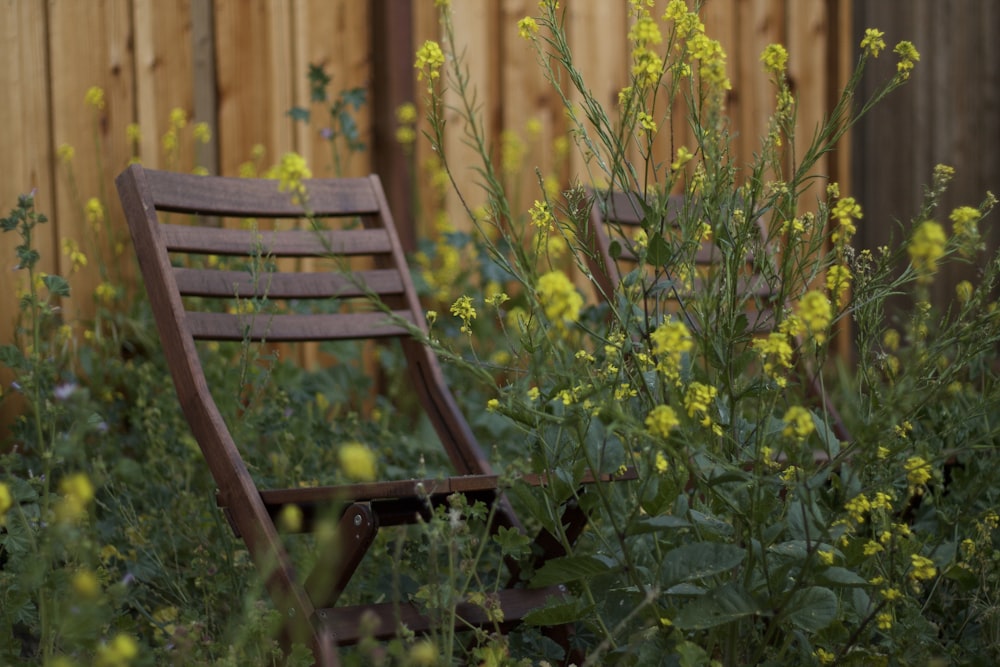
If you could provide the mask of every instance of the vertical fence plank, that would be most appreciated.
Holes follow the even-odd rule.
[[[189,46],[192,39],[191,0],[134,0],[134,22],[136,73],[136,117],[141,132],[140,157],[144,163],[166,169],[189,169],[195,166],[197,150],[189,128],[179,133],[177,148],[169,150],[164,146],[163,136],[168,130],[172,109],[182,109],[189,120],[194,117],[192,50]]]
[[[54,208],[54,149],[48,121],[50,108],[49,90],[45,84],[48,70],[44,0],[6,0],[0,3],[0,34],[5,45],[5,57],[0,60],[0,87],[9,94],[0,96],[0,117],[4,130],[0,135],[0,154],[5,158],[5,176],[0,181],[0,216],[7,216],[21,194],[35,190],[37,210],[50,215]],[[26,272],[17,270],[15,250],[20,241],[13,233],[0,234],[0,345],[12,343],[18,318],[18,292],[26,286]],[[14,374],[0,365],[0,396],[4,396],[0,419],[0,445],[5,440],[7,430],[15,415],[23,409],[23,403],[11,386]],[[58,268],[58,247],[55,241],[55,222],[37,229],[35,243],[42,257],[39,269],[53,273]]]
[[[97,3],[51,1],[48,8],[52,103],[51,126],[54,145],[69,143],[75,147],[72,182],[62,169],[56,181],[56,201],[52,216],[57,237],[72,239],[91,259],[90,266],[73,277],[73,295],[63,305],[67,320],[86,319],[93,314],[96,287],[105,279],[122,284],[122,267],[132,265],[120,259],[127,242],[127,233],[113,198],[112,182],[116,173],[127,163],[130,153],[124,129],[133,118],[134,100],[134,78],[132,44],[131,5],[127,0],[105,0]],[[108,220],[107,225],[89,223],[83,205],[90,198],[100,199]],[[104,90],[105,104],[103,109],[88,108],[83,101],[90,86],[98,86]],[[59,271],[66,275],[68,267],[60,261]],[[102,258],[107,273],[97,270]]]
[[[249,160],[254,145],[259,144],[266,149],[263,168],[277,162],[283,150],[289,150],[292,145],[292,120],[286,113],[292,106],[293,95],[291,69],[292,60],[289,29],[291,5],[260,0],[215,0],[216,53],[217,57],[220,172],[227,175],[237,175],[241,164]]]
[[[495,142],[499,136],[502,111],[499,95],[500,90],[499,59],[499,35],[495,27],[499,21],[499,5],[497,0],[483,0],[482,2],[452,3],[457,53],[462,57],[470,75],[470,85],[474,91],[487,141]],[[465,203],[451,193],[447,198],[447,210],[452,224],[459,229],[467,230],[472,227],[465,205],[474,210],[485,202],[484,193],[477,183],[479,178],[473,168],[483,163],[476,150],[468,145],[465,133],[468,129],[452,106],[459,103],[454,91],[446,91],[445,104],[449,107],[444,116],[450,130],[446,138],[445,152],[454,169],[457,184]]]

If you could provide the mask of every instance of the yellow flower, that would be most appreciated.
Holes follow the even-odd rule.
[[[75,158],[75,150],[73,146],[65,143],[59,146],[57,150],[57,156],[62,163],[68,164]]]
[[[908,576],[915,581],[928,580],[934,578],[938,572],[932,560],[918,554],[911,554],[911,563],[912,569]]]
[[[907,247],[911,262],[917,274],[917,282],[926,283],[931,282],[937,270],[937,262],[945,253],[946,237],[943,226],[936,222],[928,220],[919,224],[913,234]]]
[[[959,302],[964,305],[970,301],[972,297],[974,289],[972,284],[967,280],[963,280],[958,283],[955,288],[956,292],[956,296]]]
[[[665,455],[662,451],[657,451],[655,459],[655,469],[659,474],[663,474],[667,472],[669,468],[669,463]]]
[[[698,419],[700,424],[707,427],[712,426],[712,419],[710,415],[711,410],[711,406],[717,394],[717,389],[713,386],[708,385],[698,382],[692,382],[687,389],[684,398],[684,403],[688,416],[694,418]]]
[[[904,468],[907,472],[907,479],[911,493],[922,493],[922,489],[932,477],[932,469],[930,463],[920,456],[913,456],[908,458],[904,464]]]
[[[194,126],[192,134],[195,140],[196,141],[203,144],[207,144],[211,141],[212,133],[209,124],[205,122],[197,122]]]
[[[74,473],[62,479],[59,488],[63,497],[55,509],[57,518],[64,521],[72,521],[82,518],[94,496],[94,489],[90,480],[85,473]]]
[[[361,482],[373,481],[376,477],[376,464],[375,455],[364,445],[354,440],[343,444],[339,449],[338,456],[341,468],[348,479]]]
[[[680,169],[690,161],[693,157],[693,155],[687,147],[682,146],[677,149],[676,155],[676,159],[671,163],[670,167],[672,171],[676,171]]]
[[[673,408],[667,405],[658,405],[649,412],[645,421],[645,425],[648,432],[655,437],[666,439],[672,430],[679,425],[679,420]]]
[[[650,132],[657,132],[657,124],[651,115],[641,110],[638,115],[638,120],[641,126],[646,130]]]
[[[773,331],[765,338],[754,339],[752,345],[764,361],[764,371],[780,387],[786,386],[787,380],[781,372],[792,367],[793,349],[786,334],[779,331]]]
[[[838,227],[831,235],[833,242],[838,244],[849,243],[856,231],[856,227],[853,221],[862,219],[863,215],[861,207],[853,197],[846,197],[838,200],[831,212],[831,217],[838,221]]]
[[[5,483],[0,483],[0,527],[4,524],[6,514],[13,505],[13,497],[9,487]]]
[[[287,533],[296,533],[301,531],[303,523],[303,511],[297,504],[288,504],[283,506],[277,518],[277,524],[280,530]]]
[[[450,314],[461,319],[463,323],[460,329],[463,333],[472,334],[471,321],[477,318],[477,312],[472,302],[472,298],[468,296],[461,296],[454,302],[450,308]]]
[[[816,555],[821,564],[829,566],[833,564],[835,554],[831,549],[825,548],[817,550]]]
[[[408,655],[408,663],[417,667],[433,667],[439,663],[439,651],[435,644],[429,640],[421,640],[413,645],[409,650]]]
[[[529,210],[529,215],[534,226],[540,229],[552,230],[554,221],[551,208],[547,203],[535,200],[532,206]]]
[[[583,305],[583,298],[567,275],[562,270],[554,270],[539,277],[536,289],[539,302],[543,309],[547,318],[559,327],[565,326],[565,324],[575,322]]]
[[[99,110],[103,110],[105,107],[105,95],[103,89],[97,86],[92,86],[86,91],[84,99],[85,104]]]
[[[538,33],[539,27],[535,19],[529,16],[526,16],[518,21],[518,30],[521,37],[525,39],[531,39]]]
[[[108,305],[114,301],[118,294],[116,287],[111,283],[103,280],[95,289],[95,296],[98,302]]]
[[[71,582],[73,589],[80,597],[90,600],[96,599],[100,594],[101,589],[100,584],[95,574],[91,571],[87,569],[83,569],[76,572],[73,576]]]
[[[818,648],[814,651],[814,655],[819,663],[819,664],[824,665],[828,665],[833,664],[836,656],[832,653],[822,648]]]
[[[826,332],[832,321],[832,309],[829,299],[821,292],[815,290],[805,293],[800,302],[798,316],[805,328],[818,344],[822,344],[826,339]]]
[[[967,206],[962,206],[953,210],[949,217],[953,224],[953,232],[959,243],[959,250],[964,257],[971,257],[982,248],[979,231],[977,225],[982,216],[981,212],[975,208]]]
[[[886,46],[884,39],[884,32],[873,28],[866,29],[860,45],[864,52],[874,58],[877,58],[879,54]]]
[[[169,117],[169,123],[172,128],[181,129],[185,127],[187,123],[187,114],[183,108],[176,107],[171,110]]]
[[[872,509],[870,500],[863,493],[854,497],[845,503],[845,509],[848,513],[850,517],[855,523],[860,524],[865,523],[865,515]]]
[[[427,40],[417,51],[414,67],[419,70],[417,78],[421,81],[426,76],[428,80],[428,88],[430,91],[433,81],[440,77],[440,70],[444,64],[445,58],[439,44],[432,40]]]
[[[88,221],[93,225],[98,225],[104,221],[104,209],[100,199],[93,197],[86,202],[85,209],[85,214]]]
[[[806,439],[809,435],[815,431],[815,424],[811,412],[802,406],[792,406],[785,413],[783,420],[786,425],[781,433],[787,437],[791,437],[800,442]]]
[[[853,277],[849,268],[844,265],[833,265],[828,269],[826,279],[826,285],[831,297],[837,308],[842,307],[844,298],[850,286],[851,281]]]
[[[130,636],[118,633],[110,643],[102,644],[98,649],[94,663],[95,667],[126,667],[139,655],[139,648],[137,642]]]
[[[62,252],[70,259],[71,265],[71,272],[76,272],[87,266],[88,260],[85,254],[80,250],[77,242],[71,238],[67,237],[62,240]]]
[[[909,78],[910,72],[914,67],[914,63],[920,61],[920,55],[913,45],[911,41],[901,41],[894,47],[894,51],[900,58],[897,64],[897,76],[904,80]]]
[[[303,157],[296,152],[289,152],[284,154],[277,168],[277,176],[279,180],[279,191],[292,193],[293,202],[302,204],[306,193],[306,189],[302,181],[312,177],[312,173]]]
[[[647,16],[641,18],[633,25],[628,34],[628,38],[639,47],[646,47],[650,45],[660,44],[662,41],[662,36],[657,22],[652,18]]]
[[[684,323],[678,320],[666,320],[657,327],[650,335],[653,353],[656,359],[656,368],[670,380],[678,381],[683,355],[693,349],[694,341],[690,331]]]
[[[784,73],[787,65],[788,53],[785,47],[780,44],[769,44],[763,51],[760,59],[764,64],[766,70],[774,75],[779,76]]]
[[[495,412],[499,409],[500,405],[499,400],[495,398],[487,400],[486,408],[488,412]]]
[[[876,615],[876,621],[877,627],[881,630],[888,630],[892,628],[893,622],[893,617],[891,612],[883,612]]]
[[[411,124],[416,122],[417,118],[417,110],[415,105],[409,101],[398,106],[395,112],[396,116],[397,122],[401,124]]]
[[[138,123],[129,123],[126,127],[126,137],[129,141],[134,142],[139,142],[141,139],[141,131],[140,127]]]

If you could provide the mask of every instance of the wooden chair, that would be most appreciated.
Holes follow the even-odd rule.
[[[638,256],[635,238],[647,214],[642,202],[636,194],[617,191],[591,191],[592,201],[586,239],[588,265],[600,294],[609,301],[613,300],[624,275],[638,267]],[[692,328],[703,328],[706,323],[697,321],[682,305],[685,295],[705,288],[705,278],[721,261],[721,250],[711,241],[705,241],[695,252],[693,274],[687,286],[674,275],[665,284],[653,285],[641,280],[640,288],[657,304],[648,308],[669,308]],[[762,273],[752,254],[747,254],[737,293],[746,303],[747,328],[754,335],[766,334],[774,328],[776,320],[772,305],[779,297],[779,284]],[[850,434],[836,408],[829,401],[812,369],[800,368],[807,395],[816,400],[827,416],[831,430],[842,441],[850,441]],[[684,206],[694,205],[681,196],[669,196],[662,222],[662,232],[667,238],[680,236],[679,221]],[[761,236],[760,247],[765,249],[767,233],[759,219],[755,224]],[[648,312],[653,317],[664,313]]]
[[[161,212],[232,218],[304,218],[303,209],[278,189],[278,181],[188,175],[150,170],[134,164],[118,176],[117,185],[167,360],[184,413],[218,487],[218,499],[236,534],[244,540],[287,624],[288,639],[310,642],[319,665],[336,664],[336,646],[356,642],[363,635],[358,623],[363,612],[371,612],[380,622],[374,636],[384,638],[394,635],[398,620],[417,633],[430,629],[432,621],[407,601],[336,607],[337,601],[381,526],[412,524],[454,493],[497,505],[494,525],[524,530],[446,385],[434,353],[411,333],[426,332],[426,324],[378,177],[304,181],[311,220],[322,220],[330,230],[253,231],[161,222]],[[433,424],[455,472],[454,476],[302,488],[259,489],[208,387],[195,340],[286,342],[399,338],[405,355],[410,385]],[[303,586],[297,583],[294,565],[276,526],[276,517],[288,503],[300,507],[307,521],[327,508],[339,513],[339,552],[318,560],[333,569],[312,573]],[[323,272],[277,271],[258,281],[247,271],[221,270],[204,261],[201,269],[174,265],[181,254],[252,257],[262,253],[274,258],[344,257],[339,270]],[[521,579],[518,563],[508,563],[512,584],[497,597],[507,628],[564,590],[558,586],[529,589]],[[327,300],[345,308],[330,314],[279,313],[257,318],[226,312],[224,303],[266,294],[267,300]],[[534,539],[539,561],[565,554],[560,542],[544,530]],[[457,612],[464,626],[493,627],[486,613],[474,604],[462,604]],[[570,502],[562,518],[568,536],[575,539],[587,521],[582,509]],[[360,257],[372,258],[373,268],[352,270],[347,263]],[[363,222],[353,228],[331,228],[344,219]],[[217,310],[194,311],[191,301],[201,307],[219,305]],[[544,475],[527,478],[528,483],[544,484]],[[375,296],[391,311],[372,307]]]

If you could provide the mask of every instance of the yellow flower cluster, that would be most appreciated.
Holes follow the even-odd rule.
[[[579,316],[579,312],[583,306],[583,298],[567,275],[562,270],[553,270],[541,276],[536,287],[539,302],[542,307],[547,318],[559,328],[564,328],[566,324],[576,322]]]
[[[118,634],[108,643],[103,644],[99,647],[93,664],[97,667],[127,667],[139,656],[139,647],[136,641],[130,636],[123,634]]]
[[[433,90],[433,82],[440,77],[440,70],[444,64],[445,58],[440,46],[438,43],[432,40],[427,40],[418,50],[416,54],[416,59],[414,67],[418,70],[418,80],[423,80],[426,75],[428,82],[428,91]]]
[[[477,312],[473,304],[470,296],[463,295],[456,300],[450,307],[450,313],[454,316],[459,318],[463,321],[459,331],[472,335],[471,322],[477,318]]]
[[[279,192],[291,192],[293,203],[304,204],[306,195],[306,188],[302,181],[312,177],[312,173],[303,157],[294,151],[283,154],[281,161],[276,169],[276,174],[279,181]]]
[[[931,579],[935,577],[937,573],[936,568],[932,560],[918,554],[911,554],[911,561],[912,569],[908,576],[914,581],[922,581]]]
[[[911,41],[901,41],[895,46],[893,51],[901,58],[897,63],[897,77],[903,80],[908,79],[911,71],[914,67],[914,64],[920,60],[920,55],[913,45]]]
[[[788,381],[783,372],[792,367],[793,349],[786,334],[780,331],[773,331],[765,338],[758,338],[753,341],[753,347],[762,358],[764,362],[764,372],[780,387],[785,387]]]
[[[761,57],[761,61],[767,71],[779,77],[783,75],[787,67],[788,53],[785,47],[780,44],[769,44],[762,53]]]
[[[361,482],[373,481],[376,477],[376,461],[374,453],[367,447],[358,441],[351,441],[341,445],[338,452],[338,458],[341,469],[348,479]]]
[[[937,261],[944,255],[947,238],[943,226],[931,219],[918,224],[908,244],[907,249],[911,262],[917,274],[917,280],[921,283],[930,283],[937,270]]]
[[[800,442],[804,441],[809,435],[815,431],[815,424],[811,412],[802,406],[792,406],[786,412],[783,419],[786,425],[782,432],[786,437],[790,437]]]
[[[884,32],[873,28],[867,28],[860,45],[864,53],[876,59],[879,54],[886,46],[884,39]]]
[[[687,388],[684,398],[684,405],[689,417],[697,419],[702,426],[715,428],[711,415],[711,406],[717,394],[717,388],[698,382],[692,382]]]
[[[102,110],[106,107],[105,98],[105,94],[103,89],[97,86],[91,86],[85,93],[84,101],[86,105],[98,110]]]
[[[88,506],[94,498],[94,489],[90,480],[85,473],[74,473],[62,479],[59,488],[63,497],[55,509],[57,518],[62,521],[72,522],[83,518],[87,511]]]
[[[525,39],[531,39],[539,32],[539,27],[535,19],[529,16],[526,16],[518,21],[518,27],[519,35]]]
[[[831,296],[833,302],[837,308],[842,307],[853,276],[850,270],[846,265],[839,264],[829,267],[826,277],[826,283],[827,289]]]
[[[832,307],[830,301],[821,291],[812,290],[803,296],[799,303],[798,318],[805,329],[818,344],[825,343],[828,329],[832,321]]]
[[[3,526],[5,522],[5,515],[13,505],[13,496],[8,486],[4,483],[0,483],[0,526]]]
[[[417,119],[417,111],[414,104],[408,102],[398,106],[395,113],[398,126],[396,132],[396,140],[404,146],[408,146],[414,143],[417,136],[414,125]]]
[[[975,208],[967,206],[962,206],[953,210],[949,217],[953,224],[953,232],[959,245],[959,252],[966,258],[972,257],[982,246],[978,227],[978,223],[982,216],[981,212]]]
[[[904,468],[907,473],[907,479],[910,494],[922,494],[927,483],[932,477],[932,469],[930,464],[927,460],[920,456],[913,456],[908,458],[904,464]]]
[[[645,421],[645,425],[648,433],[657,438],[666,439],[669,435],[671,431],[679,425],[679,420],[673,408],[667,405],[658,405],[649,412]]]
[[[650,335],[653,353],[656,360],[656,367],[667,379],[675,382],[679,381],[681,366],[684,355],[693,349],[694,341],[690,331],[683,322],[674,320],[666,320],[657,327]]]
[[[529,211],[529,215],[533,225],[539,229],[550,231],[554,228],[554,219],[551,208],[547,203],[535,200]]]
[[[835,244],[842,245],[848,243],[856,232],[855,220],[860,220],[863,216],[861,207],[853,197],[846,197],[838,200],[831,212],[831,217],[838,221],[838,226],[831,235],[832,240]]]

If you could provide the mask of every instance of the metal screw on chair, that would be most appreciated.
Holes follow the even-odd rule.
[[[363,521],[362,517],[360,514],[356,514],[354,518],[354,525],[359,528],[362,524],[362,520]]]

